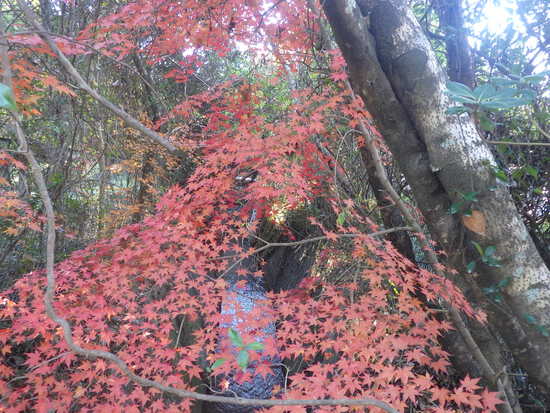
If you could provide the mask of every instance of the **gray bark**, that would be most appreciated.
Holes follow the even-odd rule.
[[[467,262],[478,257],[465,255],[471,240],[475,240],[483,246],[495,246],[502,267],[481,267],[478,279],[479,284],[491,285],[512,276],[511,282],[506,289],[506,299],[517,319],[506,320],[502,315],[489,314],[497,318],[501,333],[532,379],[550,390],[550,360],[547,356],[550,340],[541,333],[541,328],[550,329],[550,273],[538,253],[513,203],[507,188],[497,184],[488,167],[494,164],[493,156],[479,135],[472,120],[465,116],[460,117],[445,115],[449,102],[445,92],[445,76],[437,61],[429,43],[409,8],[401,0],[327,0],[324,4],[325,11],[347,63],[353,88],[362,97],[410,184],[433,237],[448,254],[450,263],[462,271]],[[448,206],[458,199],[458,193],[477,191],[479,201],[474,205],[486,227],[485,233],[477,233],[464,227],[457,216],[448,214]],[[536,324],[524,322],[526,314],[535,318]]]

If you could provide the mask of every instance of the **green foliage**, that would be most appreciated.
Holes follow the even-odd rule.
[[[219,367],[225,363],[227,359],[221,358],[214,362],[210,368],[212,370],[213,370]]]
[[[471,215],[471,205],[478,201],[477,196],[480,192],[472,192],[464,193],[458,192],[458,194],[461,199],[453,203],[449,208],[449,214],[453,215],[460,212],[461,213],[468,216]]]
[[[242,368],[244,370],[248,367],[249,359],[249,354],[247,350],[243,349],[244,350],[240,350],[236,358],[238,366]]]
[[[537,91],[533,88],[545,79],[549,72],[545,71],[537,74],[522,77],[510,73],[508,78],[500,77],[494,77],[485,83],[472,89],[465,85],[457,82],[451,81],[447,82],[447,93],[452,101],[459,104],[446,110],[448,114],[458,115],[464,113],[472,113],[478,121],[481,128],[486,131],[493,132],[497,125],[488,114],[495,111],[503,111],[533,103],[537,96]]]
[[[16,105],[14,96],[11,88],[6,85],[2,83],[0,83],[0,108],[8,109],[9,110],[13,111],[17,111],[17,107]]]
[[[524,314],[524,317],[527,322],[528,323],[534,326],[542,335],[546,337],[550,337],[550,331],[545,327],[540,324],[539,323],[533,315],[529,314]]]
[[[504,110],[531,103],[535,96],[526,96],[515,88],[511,86],[501,86],[500,90],[490,83],[486,83],[472,90],[465,85],[455,82],[449,81],[447,84],[447,92],[453,101],[464,104],[468,104],[483,110]],[[468,107],[464,107],[464,111],[470,111]]]
[[[260,342],[251,342],[245,344],[243,339],[238,331],[233,328],[228,328],[228,336],[233,346],[234,346],[239,350],[236,357],[237,365],[244,371],[248,367],[250,358],[249,351],[260,351],[264,349],[264,345]],[[227,360],[224,358],[220,358],[213,363],[210,367],[210,370],[213,370],[223,365]]]
[[[510,183],[507,173],[501,168],[495,165],[488,165],[489,168],[494,177],[501,183],[507,185],[511,184]]]
[[[503,299],[502,293],[506,287],[511,283],[512,277],[506,277],[498,282],[498,283],[489,287],[483,288],[482,290],[486,295],[497,303],[502,303]]]
[[[342,226],[346,222],[346,218],[347,214],[345,210],[338,214],[337,219],[336,221],[338,225]]]
[[[473,244],[480,257],[481,262],[488,266],[495,267],[500,267],[501,265],[500,260],[494,257],[496,250],[495,246],[488,246],[484,249],[478,242],[472,241],[472,245]],[[472,261],[467,264],[467,270],[469,274],[474,271],[476,267],[476,261]]]
[[[242,337],[240,336],[239,332],[232,328],[230,328],[228,332],[228,333],[230,340],[234,346],[239,347],[243,347],[244,344],[243,343]]]

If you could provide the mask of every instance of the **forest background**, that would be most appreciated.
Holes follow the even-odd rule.
[[[482,0],[465,4],[458,0],[410,1],[224,1],[17,1],[1,2],[0,171],[0,354],[0,389],[4,411],[210,411],[213,400],[230,406],[223,383],[249,381],[282,368],[285,380],[271,391],[272,400],[234,401],[275,411],[415,411],[453,412],[460,411],[545,412],[550,404],[550,266],[548,85],[549,4],[541,0],[494,3]],[[250,276],[262,281],[267,293],[252,310],[238,309],[239,328],[229,329],[221,306],[238,297]],[[488,14],[508,15],[499,29],[492,28]],[[269,338],[261,334],[273,325],[277,328]],[[231,286],[232,273],[242,280]],[[254,266],[239,265],[254,257]]]

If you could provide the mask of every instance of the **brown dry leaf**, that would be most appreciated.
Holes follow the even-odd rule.
[[[483,236],[486,234],[486,221],[483,213],[477,210],[473,210],[471,216],[463,216],[462,219],[464,226],[471,231]]]

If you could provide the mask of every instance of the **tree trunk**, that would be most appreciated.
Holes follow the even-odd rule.
[[[147,206],[152,202],[151,189],[148,180],[152,178],[154,170],[153,164],[154,160],[154,153],[148,150],[144,153],[142,166],[140,174],[140,178],[137,179],[139,188],[136,199],[138,210],[132,214],[131,221],[133,223],[140,222],[144,217],[147,211]],[[151,88],[152,80],[150,76],[146,71],[138,55],[133,54],[132,59],[137,70],[141,77],[148,81],[143,83],[143,93],[142,98],[148,116],[154,124],[159,120],[160,112],[157,103],[153,97],[154,92]]]
[[[464,28],[461,0],[438,0],[435,7],[440,23],[440,27],[445,31],[445,38],[447,62],[447,73],[450,80],[462,83],[472,88],[474,87],[474,75],[471,55]]]
[[[376,172],[376,168],[372,157],[368,151],[363,149],[360,153],[367,173],[369,183],[374,193],[384,226],[386,228],[406,226],[403,218],[400,213],[399,209],[395,206],[386,192],[382,183]],[[398,231],[400,232],[389,233],[386,237],[400,253],[414,263],[415,261],[415,256],[411,239],[406,231]]]
[[[505,291],[507,301],[517,319],[513,320],[491,312],[492,323],[502,328],[500,332],[531,378],[550,391],[550,360],[547,356],[550,341],[543,333],[550,329],[550,273],[538,253],[513,203],[507,188],[496,183],[489,166],[494,164],[493,156],[479,135],[471,119],[466,115],[459,117],[444,114],[449,104],[445,91],[445,78],[432,50],[412,12],[402,0],[327,0],[324,4],[325,12],[348,65],[353,88],[363,99],[412,188],[432,236],[447,253],[451,264],[463,273],[466,263],[479,258],[468,246],[473,239],[485,248],[494,245],[501,267],[480,266],[478,284],[488,286],[510,279]],[[459,193],[476,192],[478,200],[473,207],[476,211],[476,225],[463,226],[459,217],[448,213],[449,205],[460,200]]]

